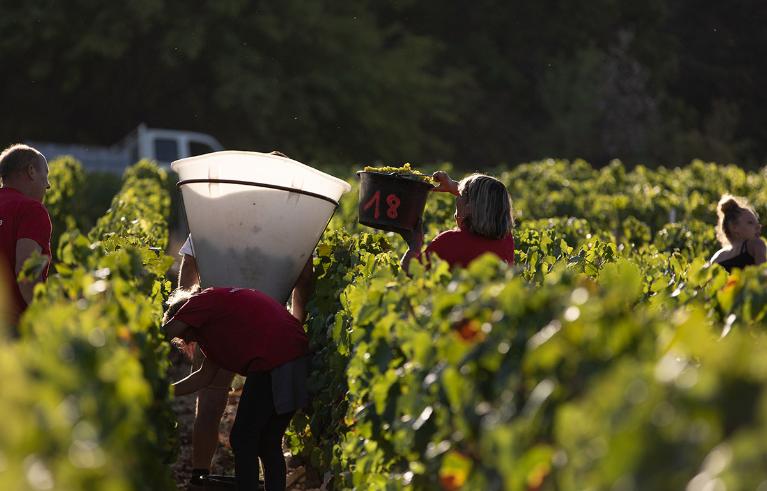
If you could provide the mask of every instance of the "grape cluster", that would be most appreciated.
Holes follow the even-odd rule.
[[[401,167],[394,167],[390,166],[376,167],[368,166],[364,167],[364,172],[372,172],[386,174],[396,174],[400,176],[417,180],[429,183],[433,183],[434,181],[432,177],[412,168],[410,163],[406,163]]]

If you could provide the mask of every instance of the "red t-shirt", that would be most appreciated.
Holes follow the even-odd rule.
[[[23,194],[16,189],[4,187],[0,189],[0,276],[3,289],[11,294],[6,294],[6,301],[0,309],[2,316],[15,325],[20,315],[27,307],[19,289],[15,274],[16,260],[16,244],[19,239],[25,238],[34,240],[42,249],[41,254],[51,257],[50,245],[52,226],[49,215],[43,204]],[[46,279],[48,274],[49,260],[42,273],[42,280]]]
[[[515,243],[512,234],[502,239],[491,239],[479,236],[468,231],[457,229],[453,229],[439,234],[427,247],[425,253],[427,257],[432,253],[449,263],[451,267],[458,266],[464,267],[472,261],[483,254],[489,252],[494,254],[510,265],[514,264]]]
[[[259,372],[268,371],[287,362],[298,358],[308,353],[308,338],[301,323],[287,311],[285,307],[267,295],[256,290],[241,288],[208,288],[193,296],[173,317],[194,328],[202,351],[215,364],[223,368],[243,375],[255,371]]]

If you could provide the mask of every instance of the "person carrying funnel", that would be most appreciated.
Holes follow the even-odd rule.
[[[197,392],[195,414],[192,435],[192,475],[190,481],[191,487],[202,486],[204,477],[210,473],[211,464],[219,442],[219,431],[220,421],[226,408],[234,373],[223,368],[218,371],[214,380],[206,387]],[[179,252],[181,259],[177,287],[185,289],[192,289],[200,286],[200,275],[194,241],[190,233]],[[300,309],[305,303],[305,298],[296,298],[302,294],[299,288],[292,291],[292,312],[299,320],[304,321],[307,314]],[[193,358],[192,371],[198,370],[204,357],[197,343],[190,343],[187,354]],[[311,264],[307,264],[297,285],[303,284],[311,279]],[[282,152],[272,151],[270,155],[286,157]],[[216,286],[229,286],[224,283]]]
[[[309,346],[301,321],[276,300],[256,290],[244,288],[209,288],[200,292],[178,289],[171,297],[163,321],[163,329],[167,337],[177,344],[197,342],[205,356],[201,368],[173,385],[175,395],[191,394],[211,384],[221,369],[247,376],[230,436],[230,441],[235,459],[235,477],[238,488],[243,490],[258,489],[259,475],[258,459],[263,463],[265,490],[285,490],[286,466],[282,450],[282,438],[294,412],[308,402],[306,386]],[[305,293],[310,287],[303,274],[304,284],[300,278],[296,288]],[[294,312],[304,312],[304,304],[294,306]],[[305,302],[307,295],[297,297]]]

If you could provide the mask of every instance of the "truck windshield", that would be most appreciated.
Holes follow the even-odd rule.
[[[179,152],[178,143],[176,140],[163,138],[157,138],[155,141],[155,159],[161,162],[171,162],[179,159]]]

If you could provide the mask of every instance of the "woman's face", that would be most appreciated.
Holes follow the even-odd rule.
[[[744,210],[739,215],[737,219],[730,227],[730,233],[733,240],[748,240],[760,237],[761,225],[755,215],[750,210]]]
[[[459,229],[463,229],[464,219],[466,215],[467,207],[465,202],[465,198],[460,195],[456,199],[456,210],[454,216],[457,225]]]

